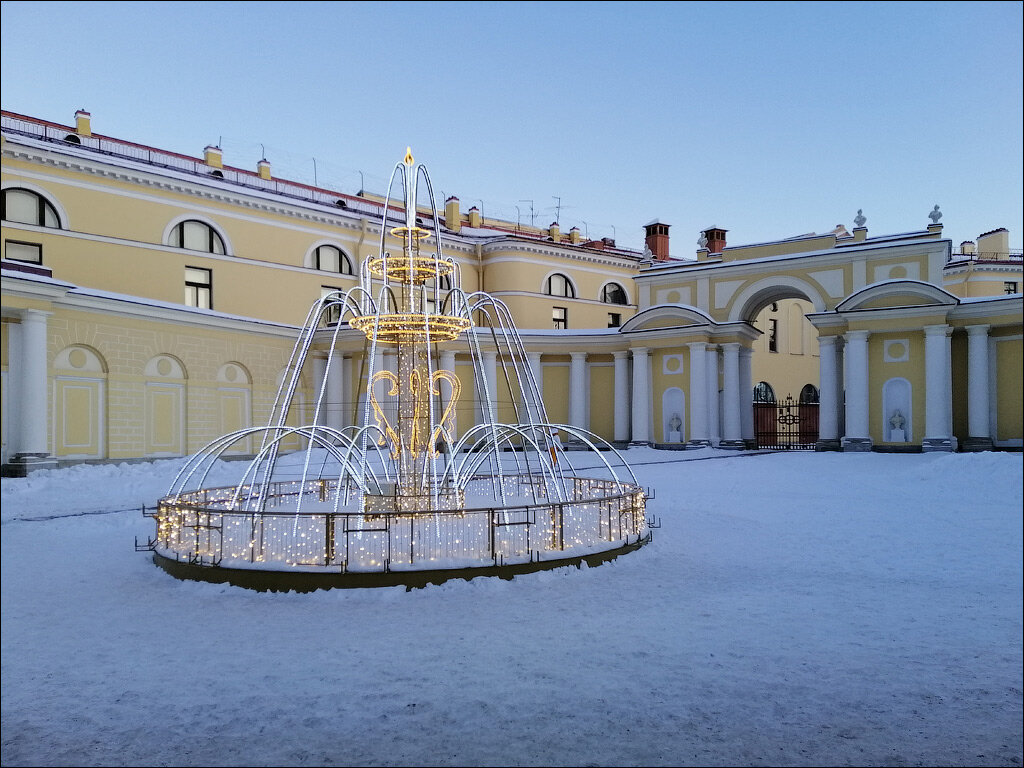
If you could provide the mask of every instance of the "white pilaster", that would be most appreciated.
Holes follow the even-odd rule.
[[[840,340],[838,336],[822,336],[818,338],[820,355],[819,362],[819,438],[816,446],[818,450],[835,450],[840,447],[839,416],[842,392],[839,360]]]
[[[721,446],[728,448],[744,448],[745,444],[742,438],[742,424],[740,412],[740,343],[727,343],[722,345],[724,366],[723,398],[722,407],[723,432]]]
[[[633,369],[632,408],[632,437],[631,444],[638,445],[650,445],[650,390],[649,367],[649,350],[645,347],[631,348]]]
[[[921,446],[924,451],[950,451],[955,449],[955,442],[952,435],[952,412],[950,346],[950,325],[936,325],[924,327],[925,337],[925,436]]]
[[[717,446],[721,441],[720,401],[719,386],[719,351],[717,346],[709,344],[705,350],[706,360],[705,372],[706,376],[706,400],[708,408],[707,425],[708,435],[711,445]]]
[[[987,450],[993,447],[990,424],[990,382],[988,325],[967,326],[968,338],[968,438],[964,445],[964,450]]]
[[[570,352],[569,388],[569,423],[580,428],[586,428],[587,418],[586,408],[587,404],[587,388],[586,384],[587,364],[587,354],[580,352]]]
[[[869,451],[872,445],[869,428],[869,389],[868,344],[869,331],[850,331],[845,335],[846,405],[845,415],[846,433],[841,441],[843,451]]]
[[[629,440],[629,412],[630,408],[629,391],[628,352],[624,351],[613,352],[614,360],[614,390],[613,394],[614,408],[614,441],[619,442],[625,442]]]
[[[688,344],[690,368],[689,396],[690,436],[689,444],[697,447],[710,445],[710,438],[707,427],[708,421],[707,375],[706,368],[707,357],[706,350],[707,342],[695,342]]]

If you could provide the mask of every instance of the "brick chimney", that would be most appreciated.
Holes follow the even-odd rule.
[[[721,254],[726,246],[726,234],[727,230],[715,227],[711,227],[703,231],[704,236],[707,241],[706,247],[710,254]]]
[[[657,218],[645,225],[646,245],[652,254],[655,260],[667,260],[670,258],[669,253],[669,225],[661,222]]]

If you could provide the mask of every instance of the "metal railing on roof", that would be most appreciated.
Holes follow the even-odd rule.
[[[971,261],[978,262],[1022,262],[1024,259],[1024,250],[1016,249],[1001,252],[989,251],[973,252],[953,251],[949,258],[949,262]]]
[[[198,159],[122,141],[112,140],[96,136],[82,136],[65,127],[34,122],[5,115],[1,118],[3,130],[64,145],[80,146],[102,154],[178,171],[297,199],[374,216],[380,216],[383,204],[354,197],[284,180],[262,178],[258,174],[228,167],[215,168]]]

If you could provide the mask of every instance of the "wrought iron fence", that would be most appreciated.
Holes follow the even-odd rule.
[[[755,436],[758,448],[782,450],[814,450],[819,434],[819,403],[805,403],[796,401],[790,395],[783,402],[754,402]]]

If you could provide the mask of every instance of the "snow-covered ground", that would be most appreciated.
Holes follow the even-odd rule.
[[[566,568],[504,580],[481,578],[406,592],[402,587],[277,594],[172,579],[132,546],[153,532],[137,509],[163,495],[181,462],[71,468],[2,481],[2,764],[16,765],[1021,765],[1022,745],[1022,462],[1021,454],[813,454],[736,455],[710,449],[692,452],[627,451],[642,484],[657,490],[648,510],[662,521],[652,544],[599,568]],[[216,471],[227,481],[240,467],[227,464]]]

